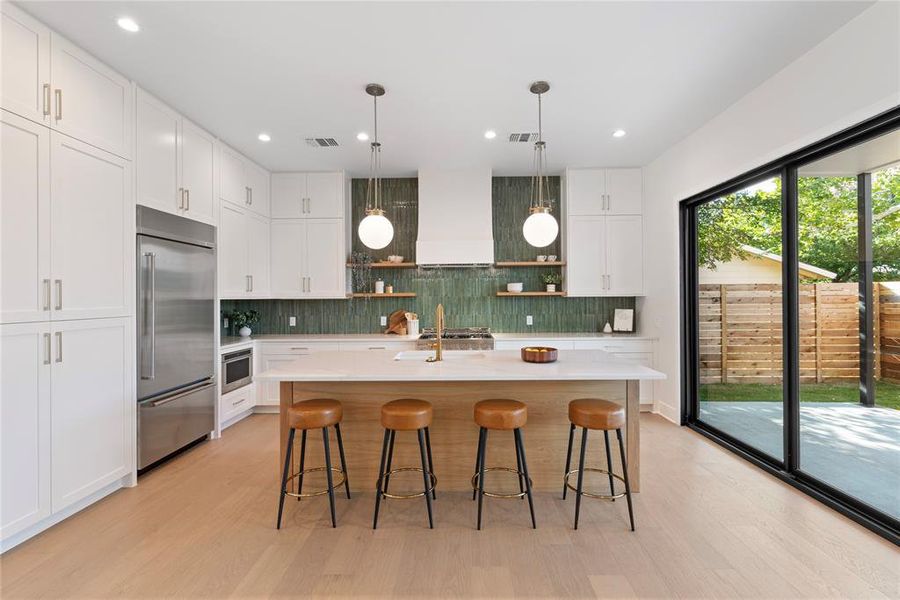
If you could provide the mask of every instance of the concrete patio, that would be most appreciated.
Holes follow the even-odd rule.
[[[805,472],[847,493],[896,518],[900,518],[900,410],[846,403],[801,403],[801,434],[800,465]],[[700,402],[701,420],[779,459],[783,457],[783,411],[781,402]]]

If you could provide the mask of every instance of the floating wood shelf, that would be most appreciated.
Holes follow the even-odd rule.
[[[349,294],[349,297],[356,298],[387,298],[396,297],[405,298],[416,297],[416,293],[410,292],[395,292],[393,293],[355,293]]]
[[[530,291],[526,291],[515,293],[516,292],[499,291],[495,294],[500,297],[523,296],[556,296],[561,297],[566,295],[566,292],[562,291],[552,292]]]
[[[367,266],[371,268],[414,268],[418,266],[416,263],[408,262],[395,263],[393,262],[384,261],[380,262],[374,262],[367,265],[363,264],[359,264],[347,263],[347,267],[353,268],[354,267],[365,267]]]
[[[495,263],[495,267],[537,267],[546,266],[550,267],[565,266],[566,263],[562,261],[504,261]]]

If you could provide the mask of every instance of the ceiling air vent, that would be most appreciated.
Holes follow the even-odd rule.
[[[508,141],[511,142],[533,142],[538,140],[538,133],[510,133]]]
[[[324,138],[316,137],[318,138],[305,138],[306,142],[309,146],[319,148],[338,147],[339,145],[335,138],[328,137]]]

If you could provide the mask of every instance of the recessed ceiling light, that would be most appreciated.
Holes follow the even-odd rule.
[[[617,129],[612,133],[613,137],[618,138],[624,137],[626,135],[626,131],[622,129]]]
[[[492,139],[496,138],[497,134],[494,130],[489,130],[485,131],[484,136],[487,139]]]
[[[260,133],[258,136],[259,141],[266,142],[267,142],[271,141],[271,137],[269,134],[265,133]]]
[[[122,17],[117,20],[118,26],[124,30],[131,32],[138,32],[140,28],[136,21],[129,17]]]
[[[366,132],[361,132],[356,135],[357,140],[361,141],[365,141],[369,140],[369,136]]]

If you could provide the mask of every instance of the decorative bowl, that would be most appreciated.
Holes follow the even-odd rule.
[[[555,362],[558,358],[558,352],[557,348],[537,346],[529,346],[521,349],[521,357],[523,361],[533,363],[546,363]]]
[[[394,255],[390,255],[389,257],[388,255],[388,261],[392,263],[399,263],[403,262],[403,256]]]
[[[511,293],[521,293],[523,290],[523,283],[519,282],[514,283],[507,283],[507,291]]]

